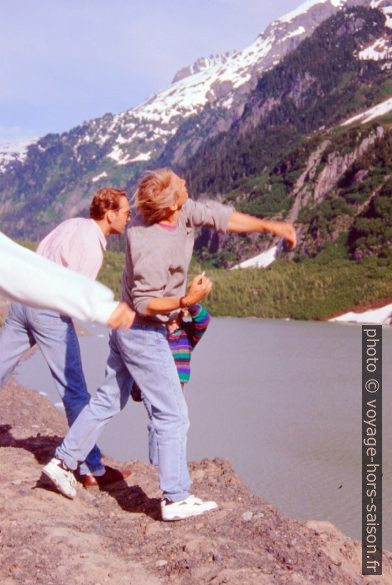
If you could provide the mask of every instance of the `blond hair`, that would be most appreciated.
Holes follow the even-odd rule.
[[[147,223],[153,224],[163,220],[169,215],[171,206],[176,203],[178,196],[178,188],[173,180],[176,176],[174,172],[169,168],[157,169],[159,170],[150,171],[140,180],[135,195],[137,208]]]

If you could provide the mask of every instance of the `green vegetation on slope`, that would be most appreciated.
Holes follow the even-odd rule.
[[[314,320],[322,319],[332,314],[342,312],[355,306],[372,303],[384,299],[392,299],[392,258],[368,258],[361,262],[353,262],[339,256],[332,247],[316,259],[296,263],[280,260],[267,269],[226,270],[209,268],[207,273],[214,283],[214,288],[206,304],[213,315],[218,316],[307,319]],[[104,265],[99,277],[100,281],[108,285],[119,295],[120,289],[124,254],[111,252],[107,253]],[[200,263],[192,262],[190,277],[205,269]]]
[[[381,300],[392,299],[392,258],[367,258],[360,262],[354,262],[342,257],[342,248],[331,245],[315,259],[308,259],[300,263],[278,260],[268,269],[225,270],[208,267],[207,273],[214,283],[214,288],[206,303],[213,316],[273,318],[285,318],[309,320],[319,320],[364,304],[371,304]],[[115,292],[116,298],[120,296],[122,274],[124,263],[124,254],[120,252],[106,252],[104,263],[99,275],[99,281],[107,285]],[[207,268],[194,260],[191,265],[190,278]],[[37,245],[30,242],[18,242],[33,250]]]

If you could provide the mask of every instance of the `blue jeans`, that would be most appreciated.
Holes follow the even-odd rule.
[[[110,352],[106,367],[106,375],[104,383],[81,413],[67,434],[62,444],[56,451],[56,456],[63,460],[69,468],[74,469],[97,440],[105,424],[126,405],[134,379],[151,404],[151,414],[157,441],[159,478],[163,496],[172,501],[178,501],[188,497],[191,483],[187,465],[186,448],[187,434],[189,426],[188,411],[179,380],[174,360],[167,342],[165,328],[159,325],[137,321],[128,331],[117,330],[112,332],[110,339]]]
[[[147,399],[143,392],[141,392],[142,400],[146,409],[149,420],[147,425],[148,435],[149,461],[153,465],[158,467],[158,452],[157,437],[153,421],[152,414],[152,408],[151,404]],[[185,384],[180,382],[182,390]]]
[[[19,359],[30,347],[37,344],[50,369],[54,382],[63,402],[68,423],[71,426],[90,399],[83,373],[78,339],[71,319],[52,310],[36,309],[17,303],[12,303],[9,314],[0,333],[0,388],[4,383],[9,375],[15,367]],[[101,455],[99,448],[94,446],[80,467],[80,473],[92,473],[102,470]]]

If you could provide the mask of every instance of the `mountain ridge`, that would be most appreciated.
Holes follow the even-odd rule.
[[[192,155],[205,139],[227,129],[242,115],[248,95],[262,73],[275,65],[290,52],[326,18],[335,13],[344,5],[368,5],[370,0],[314,0],[301,5],[296,12],[272,22],[250,47],[227,57],[224,63],[212,61],[201,71],[177,81],[166,89],[152,96],[141,105],[119,114],[109,114],[82,124],[61,135],[49,134],[28,147],[26,159],[10,161],[0,175],[0,215],[3,225],[10,235],[40,238],[58,221],[76,214],[85,213],[92,190],[108,184],[121,185],[132,188],[137,178],[144,169],[160,163],[175,165]],[[37,224],[34,228],[23,216],[28,201],[38,210]],[[14,206],[16,221],[7,218],[10,205]],[[182,142],[173,140],[181,127]],[[195,117],[200,116],[200,129],[196,128]]]
[[[367,0],[360,3],[322,0],[308,2],[269,26],[256,40],[261,51],[266,50],[266,40],[277,28],[291,24],[290,34],[298,31],[300,22],[312,17],[314,27],[327,10],[334,13],[272,67],[252,81],[254,88],[236,92],[237,106],[227,109],[212,100],[197,114],[184,116],[178,128],[169,115],[165,132],[158,124],[146,139],[144,126],[138,126],[140,149],[121,153],[137,144],[114,129],[129,114],[107,115],[61,135],[47,135],[32,147],[26,163],[12,163],[9,171],[0,174],[0,214],[2,229],[11,235],[38,240],[64,217],[85,214],[92,191],[107,184],[120,185],[132,190],[138,175],[151,166],[172,166],[187,178],[192,196],[196,198],[208,194],[251,214],[296,221],[299,240],[297,259],[318,254],[328,245],[334,244],[349,257],[357,260],[369,254],[385,254],[389,243],[389,233],[380,217],[374,224],[371,214],[379,217],[379,202],[385,202],[389,187],[388,177],[389,119],[386,111],[379,117],[377,107],[392,96],[391,51],[392,7],[384,0]],[[196,242],[199,258],[204,261],[208,254],[216,265],[231,266],[259,253],[271,244],[270,239],[256,235],[239,237],[202,232]],[[166,96],[194,83],[238,58],[234,53],[221,64],[221,56],[200,64],[202,70],[178,81],[162,93]],[[131,111],[153,111],[160,98],[153,97]],[[373,106],[375,119],[367,122],[363,114]],[[385,169],[379,165],[377,149],[384,150]],[[371,168],[360,167],[356,175],[353,169],[366,159]],[[242,60],[256,48],[242,51]],[[150,157],[149,144],[154,144],[155,154]],[[35,209],[35,223],[31,223],[31,208]],[[300,35],[296,34],[288,40],[296,43]],[[161,132],[159,146],[153,137]],[[106,127],[106,135],[101,135],[101,123]],[[230,95],[223,92],[220,104]],[[348,193],[357,186],[360,194]],[[355,140],[364,143],[360,151]]]

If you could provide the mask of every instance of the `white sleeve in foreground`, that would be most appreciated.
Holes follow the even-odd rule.
[[[112,291],[103,285],[54,263],[17,244],[0,232],[0,292],[14,300],[36,307],[41,307],[55,310],[73,317],[86,321],[95,321],[106,324],[111,314],[116,308],[118,303],[114,301],[114,296]]]

